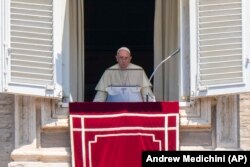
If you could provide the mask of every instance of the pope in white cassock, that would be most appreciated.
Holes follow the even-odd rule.
[[[151,89],[152,85],[149,81],[142,67],[131,63],[132,56],[130,50],[126,47],[120,47],[117,51],[116,59],[118,63],[112,66],[105,71],[98,83],[95,89],[97,92],[93,101],[96,102],[134,102],[151,101],[155,101],[155,97]]]

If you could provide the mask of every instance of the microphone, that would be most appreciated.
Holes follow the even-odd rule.
[[[170,55],[159,63],[151,75],[149,79],[149,81],[150,83],[152,79],[158,69],[163,63],[167,61],[172,57],[181,51],[180,50],[179,48],[176,50]],[[147,93],[146,98],[147,103],[149,99],[149,93]]]

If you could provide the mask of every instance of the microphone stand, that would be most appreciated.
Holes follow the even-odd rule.
[[[149,81],[150,83],[152,79],[158,69],[163,63],[167,61],[172,57],[181,51],[180,50],[179,48],[170,55],[159,63],[151,75],[149,79]],[[147,93],[146,98],[147,103],[149,100],[149,93]],[[147,92],[149,92],[148,90]]]

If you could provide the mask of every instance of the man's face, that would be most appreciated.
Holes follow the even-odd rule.
[[[117,56],[116,57],[118,63],[121,69],[126,69],[128,66],[132,58],[130,54],[130,53],[125,50],[120,50],[122,51],[119,51]]]

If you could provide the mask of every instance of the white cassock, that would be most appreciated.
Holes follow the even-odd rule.
[[[124,69],[120,69],[119,64],[117,64],[111,67],[106,70],[105,71],[98,83],[95,89],[97,92],[93,101],[96,102],[106,102],[104,101],[113,102],[135,102],[146,101],[146,97],[148,94],[148,100],[151,101],[155,101],[155,97],[153,94],[151,89],[152,85],[149,81],[142,67],[139,66],[134,64],[130,63],[127,68],[128,69],[122,70]]]

